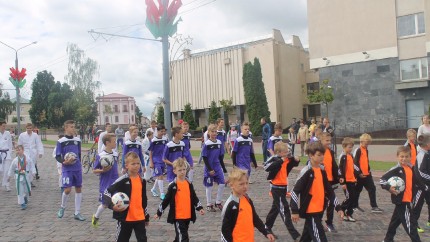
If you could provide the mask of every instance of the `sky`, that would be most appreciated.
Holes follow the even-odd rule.
[[[16,49],[36,41],[38,42],[18,51],[19,68],[27,68],[27,84],[22,90],[22,96],[29,99],[31,95],[31,84],[37,73],[44,70],[52,73],[56,81],[64,82],[67,74],[68,57],[66,50],[68,43],[75,43],[84,51],[86,56],[96,61],[99,65],[99,75],[94,78],[103,84],[97,94],[119,93],[133,97],[145,116],[150,116],[155,103],[163,94],[162,77],[162,60],[161,43],[137,39],[92,35],[87,32],[91,30],[107,33],[152,39],[153,37],[145,25],[146,15],[146,7],[145,0],[106,1],[96,0],[87,1],[79,0],[72,1],[58,0],[22,0],[18,1],[0,0],[0,41]],[[308,46],[306,0],[184,0],[177,16],[183,19],[178,26],[178,34],[192,39],[192,44],[186,47],[192,50],[210,49],[214,47],[270,34],[274,28],[281,30],[285,40],[289,40],[293,34],[299,36],[304,46]],[[15,51],[0,43],[0,80],[3,89],[13,89],[12,85],[9,81],[9,68],[15,66]],[[15,98],[15,92],[10,90],[10,96]]]

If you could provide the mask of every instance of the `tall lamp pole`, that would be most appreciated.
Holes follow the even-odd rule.
[[[16,86],[16,103],[17,121],[17,125],[18,135],[21,131],[21,127],[20,112],[20,90],[19,86]],[[6,46],[15,51],[15,58],[16,56],[15,63],[15,69],[18,70],[18,51],[25,48],[29,46],[37,43],[37,41],[35,41],[31,43],[17,49],[14,48],[10,46],[5,43],[0,41],[0,43]]]

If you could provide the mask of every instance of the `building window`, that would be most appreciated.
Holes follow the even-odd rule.
[[[316,83],[307,83],[307,93],[308,95],[313,93],[315,91],[319,90],[319,82],[314,82]]]
[[[125,115],[123,116],[124,118],[123,122],[126,124],[127,124],[131,123],[129,122],[129,118],[128,115]]]
[[[378,73],[385,72],[389,72],[390,70],[390,66],[388,65],[379,65],[381,66],[377,66],[377,71]]]
[[[320,104],[317,104],[313,105],[308,105],[308,116],[310,117],[314,117],[321,116],[321,106]]]
[[[134,106],[135,105],[131,104],[131,110],[134,110]]]
[[[119,112],[118,107],[118,105],[114,105],[114,112]]]
[[[422,13],[418,13],[416,14],[409,15],[403,16],[401,16],[397,18],[397,27],[398,37],[400,37],[411,36],[425,33],[425,25],[424,14]]]
[[[119,117],[117,116],[115,116],[115,123],[118,123],[119,121]]]
[[[134,120],[134,116],[132,114],[131,118],[131,122],[134,123],[135,121]]]
[[[105,116],[105,123],[109,123],[109,117],[107,116]]]
[[[127,105],[123,105],[123,112],[128,112],[128,110]]]
[[[421,79],[427,78],[428,76],[428,62],[427,58],[418,58],[420,59],[400,60],[401,80],[403,81]]]

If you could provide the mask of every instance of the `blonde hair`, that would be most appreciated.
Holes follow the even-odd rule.
[[[139,156],[136,153],[132,151],[131,151],[127,153],[125,157],[125,163],[127,164],[137,159],[140,160]]]
[[[400,153],[403,153],[411,155],[411,151],[409,147],[410,146],[399,146],[397,149],[397,155],[398,157]]]
[[[288,145],[286,143],[282,142],[277,142],[274,146],[274,151],[275,153],[279,153],[284,151],[288,151]]]
[[[320,139],[325,138],[330,138],[331,139],[332,138],[331,134],[327,132],[324,132],[318,135],[322,138]]]
[[[415,137],[417,133],[414,129],[408,129],[406,133],[407,138],[408,137],[411,136],[414,136]]]
[[[238,181],[244,177],[248,177],[247,172],[247,171],[239,169],[240,168],[235,168],[229,173],[228,180],[229,178],[229,183],[232,184],[234,182]]]
[[[352,145],[352,146],[354,145],[354,141],[353,139],[349,137],[345,137],[342,142],[342,147],[344,148],[348,146],[348,145]]]
[[[360,142],[367,141],[372,141],[372,137],[368,134],[367,133],[363,133],[360,137],[360,139],[359,137]]]
[[[175,160],[172,165],[174,170],[175,170],[180,167],[183,167],[188,168],[188,164],[185,160],[184,158],[179,158]]]

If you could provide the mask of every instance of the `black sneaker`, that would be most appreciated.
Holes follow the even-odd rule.
[[[208,205],[206,208],[207,211],[210,212],[216,212],[216,210],[213,205]]]
[[[221,212],[223,209],[223,205],[220,203],[215,203],[215,207],[217,207]]]
[[[378,207],[373,207],[371,210],[372,213],[381,213],[384,211]]]

